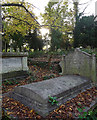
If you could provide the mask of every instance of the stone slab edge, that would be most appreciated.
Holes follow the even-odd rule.
[[[97,98],[91,102],[90,107],[86,107],[85,112],[87,112],[94,108],[97,104]],[[12,119],[18,120],[18,119],[17,115],[15,118],[13,115],[9,115],[9,118]],[[3,112],[4,110],[4,115],[6,115],[7,111],[5,108],[2,108]],[[10,92],[3,94],[3,97],[8,96],[8,94],[12,93]],[[77,94],[75,95],[74,96],[69,98],[67,101],[77,96]],[[76,115],[73,115],[74,119],[78,119],[79,118],[74,116]],[[84,89],[82,92],[85,91]],[[91,86],[91,88],[92,88],[92,87]],[[64,104],[65,104],[65,103],[64,102]],[[26,119],[26,118],[25,117],[25,119]],[[44,119],[45,119],[45,118],[44,117]]]
[[[19,76],[19,78],[23,77],[27,77],[28,75],[27,71],[13,71],[15,72],[11,72],[2,74],[2,80],[5,80],[8,79],[6,80],[10,79],[9,80],[14,78],[18,78]]]
[[[81,90],[79,89],[79,90],[74,91],[74,93],[73,92],[68,95],[68,96],[65,96],[66,98],[64,99],[64,95],[61,102],[61,104],[59,104],[59,107],[61,104],[64,104],[67,101],[75,97],[81,92],[85,91],[87,89],[91,88],[91,84],[89,84],[88,86],[84,86],[84,89]],[[52,112],[53,110],[58,108],[58,106],[54,106],[54,107],[49,109],[49,112],[47,108],[47,112],[43,110],[45,113],[41,112],[42,110],[39,111],[38,109],[38,113],[45,118],[47,115],[49,115],[50,112]],[[26,99],[26,97],[24,98],[24,96],[21,95],[15,94],[15,96],[14,99],[18,97],[18,98],[23,100],[23,104],[28,103],[29,102],[30,103],[32,100],[29,99]],[[5,93],[3,96],[8,96],[8,97],[11,97],[14,94],[14,92]],[[37,109],[35,109],[36,107],[34,105],[32,106],[32,103],[30,104],[29,105],[27,104],[29,108],[29,106],[32,106],[34,110],[35,109],[35,111],[37,111]],[[36,101],[33,101],[33,102],[36,102]],[[31,107],[30,109],[32,109]],[[63,101],[65,101],[63,102]],[[12,97],[13,98],[13,97]],[[37,104],[37,103],[36,103]],[[43,114],[42,114],[43,113]]]
[[[7,57],[27,57],[28,55],[28,53],[26,52],[2,52],[1,55],[2,53],[2,58]]]

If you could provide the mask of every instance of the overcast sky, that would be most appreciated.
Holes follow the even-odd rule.
[[[37,8],[34,8],[34,11],[35,11],[36,15],[39,15],[40,12],[42,12],[43,14],[45,7],[49,1],[49,0],[24,0],[30,3],[31,3],[36,6]],[[86,10],[85,13],[89,13],[89,14],[95,14],[95,3],[97,0],[79,0],[79,3],[86,3],[86,2],[89,2],[89,4],[85,4],[85,5],[79,5],[79,7],[81,9],[85,8],[88,5],[88,6]],[[72,2],[73,0],[68,0]],[[52,1],[53,1],[53,0]],[[90,1],[90,2],[89,1]]]
[[[43,13],[45,9],[45,6],[48,4],[49,1],[51,0],[24,0],[26,1],[33,4],[33,5],[36,6],[36,8],[34,7],[34,12],[36,16],[39,18],[38,20],[41,25],[41,17],[40,17],[40,13]],[[79,3],[82,4],[82,3],[87,3],[87,4],[84,4],[84,5],[79,5],[79,9],[81,13],[85,7],[87,6],[87,7],[84,13],[85,13],[85,15],[92,15],[92,14],[95,15],[95,3],[97,0],[79,0]],[[72,2],[73,0],[69,0],[71,5],[73,2]],[[45,32],[45,29],[44,32]],[[52,0],[53,1],[53,0]],[[88,2],[88,3],[87,2]],[[88,6],[87,5],[88,5]]]

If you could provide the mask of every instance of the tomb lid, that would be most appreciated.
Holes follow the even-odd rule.
[[[17,87],[14,90],[14,92],[21,95],[33,100],[34,100],[41,103],[47,103],[48,101],[48,96],[56,96],[58,98],[62,97],[63,95],[68,94],[73,87],[77,87],[86,82],[87,82],[87,79],[84,78],[80,76],[72,75],[66,75],[68,76],[64,76],[52,79],[47,80],[40,82],[33,83]]]

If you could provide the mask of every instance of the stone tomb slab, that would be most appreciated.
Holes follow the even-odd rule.
[[[52,79],[46,80],[41,82],[33,83],[21,86],[15,88],[13,92],[9,94],[9,96],[15,99],[20,101],[22,103],[29,107],[30,109],[34,109],[37,113],[44,117],[46,116],[52,111],[58,107],[57,105],[52,105],[48,102],[49,98],[48,96],[52,96],[52,97],[56,96],[57,98],[58,104],[60,105],[64,103],[69,99],[76,95],[83,90],[87,88],[91,87],[91,83],[89,79],[88,81],[86,78],[74,75],[68,75],[64,76]]]

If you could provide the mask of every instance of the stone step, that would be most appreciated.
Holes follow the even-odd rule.
[[[34,109],[37,113],[44,117],[46,116],[52,111],[68,100],[74,97],[79,93],[91,87],[91,81],[86,78],[80,76],[74,75],[68,75],[64,76],[52,79],[47,80],[40,82],[29,84],[21,86],[15,88],[13,92],[9,93],[8,96],[20,101],[22,103],[29,107],[30,109]],[[51,105],[52,104],[47,101],[49,101],[49,97],[47,96],[56,97],[57,97],[57,99],[59,106],[57,104]]]

